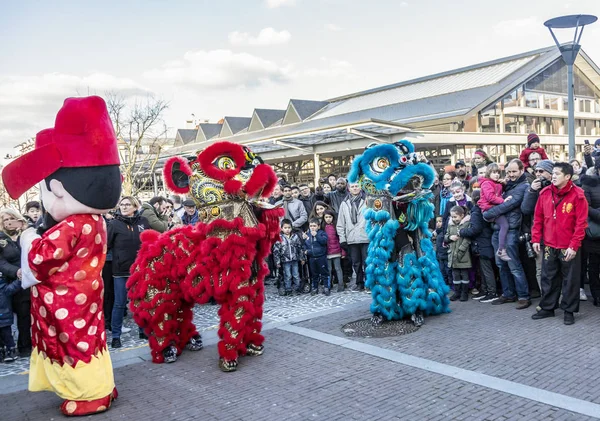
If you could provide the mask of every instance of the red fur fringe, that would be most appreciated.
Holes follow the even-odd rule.
[[[247,182],[245,186],[245,192],[252,197],[260,193],[260,197],[267,197],[270,195],[278,181],[275,173],[269,165],[265,164],[261,164],[256,166],[251,177]]]
[[[187,194],[189,191],[189,187],[179,187],[175,185],[173,181],[172,176],[173,165],[176,163],[180,163],[180,170],[186,174],[189,178],[193,172],[188,163],[186,159],[179,157],[171,157],[165,164],[163,171],[164,179],[167,186],[170,190],[176,193],[181,194]]]
[[[245,164],[245,153],[241,145],[225,141],[213,144],[203,151],[198,156],[198,160],[203,172],[211,178],[225,182],[237,175]],[[237,167],[229,170],[223,170],[214,166],[213,163],[217,158],[224,155],[231,157],[234,161]]]

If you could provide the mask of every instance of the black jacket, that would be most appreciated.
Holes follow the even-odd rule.
[[[151,229],[149,222],[146,218],[136,213],[134,216],[128,217],[118,214],[110,222],[108,226],[107,247],[111,249],[113,258],[112,263],[114,277],[126,277],[130,275],[130,268],[137,256],[137,253],[141,245],[140,236],[141,232],[147,229]]]
[[[471,239],[471,248],[473,253],[489,259],[494,259],[494,250],[491,242],[493,231],[490,223],[484,220],[481,209],[476,204],[471,208],[470,221],[470,226],[459,231],[460,236]]]
[[[17,272],[21,266],[21,248],[19,244],[19,238],[14,242],[9,236],[4,233],[0,232],[0,272],[3,278],[5,278],[9,281],[17,280]]]
[[[505,215],[508,220],[510,230],[520,230],[522,221],[521,205],[529,185],[526,180],[526,176],[524,173],[519,179],[514,182],[509,181],[506,185],[505,190],[501,197],[505,198],[512,195],[512,200],[495,206],[483,213],[483,217],[487,220],[493,220],[502,215]],[[498,224],[493,224],[493,230],[499,230]]]
[[[582,188],[584,191],[585,196],[588,202],[588,220],[600,223],[600,177],[593,175],[586,175],[582,180]],[[586,237],[584,240],[583,245],[586,251],[592,253],[600,253],[600,239],[593,240]]]
[[[329,204],[336,213],[339,214],[339,210],[342,202],[347,198],[349,193],[347,191],[340,193],[335,189],[331,192],[325,195],[325,203]]]
[[[21,285],[21,281],[17,280],[10,282],[4,278],[0,278],[0,327],[12,326],[14,319],[12,307],[12,296],[22,290]]]

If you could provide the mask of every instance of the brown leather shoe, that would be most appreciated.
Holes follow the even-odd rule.
[[[531,304],[531,301],[529,300],[518,300],[517,304],[515,308],[519,310],[528,308]]]

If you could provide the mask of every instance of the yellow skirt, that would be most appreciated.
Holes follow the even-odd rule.
[[[36,346],[31,354],[29,380],[29,390],[33,392],[40,391],[50,391],[65,399],[78,401],[99,399],[107,396],[112,392],[115,386],[114,382],[113,371],[110,355],[106,348],[91,359],[87,364],[79,360],[74,368],[67,364],[59,364],[50,360],[39,353]]]

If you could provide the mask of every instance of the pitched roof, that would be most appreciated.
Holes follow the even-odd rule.
[[[317,101],[305,100],[291,99],[290,103],[294,108],[298,116],[302,121],[310,117],[323,108],[329,104],[327,101]]]
[[[208,140],[219,135],[221,131],[222,127],[222,124],[206,123],[201,123],[199,126],[199,131],[201,131],[203,135],[204,138],[201,140]]]
[[[179,141],[183,144],[187,144],[195,141],[197,136],[198,130],[196,129],[178,129],[176,135],[175,143],[179,143]]]
[[[256,109],[254,110],[261,122],[264,128],[268,128],[284,117],[286,110],[272,109]]]
[[[233,134],[239,133],[241,131],[248,128],[251,122],[251,118],[243,117],[225,117],[224,119],[232,133]]]

